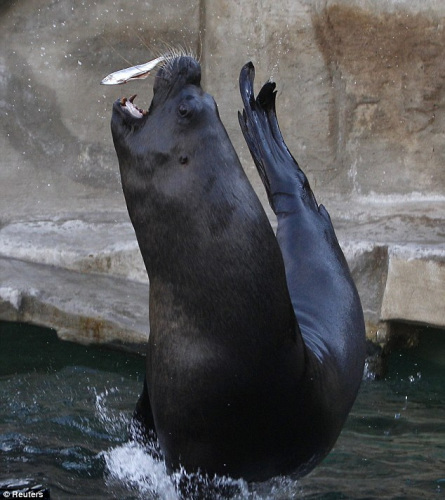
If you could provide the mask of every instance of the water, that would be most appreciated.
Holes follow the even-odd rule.
[[[58,341],[53,331],[23,325],[0,323],[0,483],[27,479],[50,488],[52,498],[145,498],[176,499],[177,495],[171,478],[167,476],[162,462],[127,440],[127,431],[130,417],[142,386],[144,362],[140,356]],[[216,497],[215,491],[236,492],[235,498],[264,499],[415,499],[445,498],[445,332],[427,330],[422,333],[420,347],[393,353],[390,360],[390,371],[384,381],[363,382],[358,398],[345,427],[333,451],[314,472],[299,481],[287,475],[261,484],[248,485],[241,481],[219,480],[219,484],[209,486],[207,497]],[[184,475],[172,479],[183,484],[188,480]]]

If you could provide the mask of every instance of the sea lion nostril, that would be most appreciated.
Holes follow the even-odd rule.
[[[180,116],[185,117],[189,114],[190,110],[190,109],[187,105],[183,104],[180,104],[178,108],[178,112]]]

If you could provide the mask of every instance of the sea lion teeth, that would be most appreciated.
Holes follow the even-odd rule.
[[[127,100],[125,106],[125,107],[130,113],[133,117],[137,118],[141,118],[143,115],[142,111],[140,109],[133,105],[133,103],[129,100]]]
[[[140,118],[146,114],[143,110],[134,105],[133,102],[136,96],[136,94],[135,94],[130,97],[131,98],[123,97],[119,101],[121,106],[125,108],[132,116],[136,118]]]

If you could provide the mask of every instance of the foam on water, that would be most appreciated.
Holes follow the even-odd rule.
[[[173,483],[168,475],[163,461],[155,458],[156,453],[150,453],[150,449],[143,446],[133,441],[129,441],[101,452],[97,456],[105,462],[104,472],[106,485],[114,491],[128,490],[142,498],[164,498],[168,500],[178,499]],[[109,434],[118,435],[130,428],[130,416],[127,411],[114,411],[109,401],[118,396],[119,389],[115,387],[99,392],[92,389],[95,399],[95,412],[98,419]]]
[[[105,478],[107,485],[114,490],[124,487],[136,493],[143,498],[163,498],[167,500],[175,500],[179,498],[172,481],[166,471],[165,465],[163,461],[153,458],[145,448],[134,442],[128,442],[100,454],[105,461]]]
[[[130,441],[100,454],[105,462],[105,478],[107,486],[114,491],[129,490],[139,498],[174,500],[185,499],[189,500],[205,498],[216,500],[230,499],[237,500],[287,500],[300,497],[302,489],[297,480],[289,476],[277,477],[263,483],[254,483],[249,485],[241,479],[236,480],[229,477],[210,477],[199,474],[189,474],[183,469],[171,475],[167,473],[164,461],[153,456],[148,449],[135,442]]]

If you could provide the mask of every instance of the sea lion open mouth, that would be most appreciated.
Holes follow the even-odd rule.
[[[173,51],[145,64],[124,69],[109,75],[103,79],[102,84],[111,85],[121,84],[131,80],[145,78],[156,66],[160,66],[155,78],[153,89],[153,100],[148,111],[134,105],[136,94],[129,98],[123,97],[116,102],[117,108],[121,110],[125,116],[137,119],[141,119],[151,113],[153,105],[158,107],[161,101],[171,98],[177,91],[183,89],[187,84],[200,89],[201,71],[200,66],[193,56],[177,53]],[[141,75],[142,70],[150,69]]]
[[[134,105],[134,99],[138,96],[135,94],[130,97],[131,98],[127,98],[125,97],[121,98],[120,103],[121,108],[125,108],[125,110],[131,114],[134,118],[141,118],[149,113],[148,112],[148,111],[142,109]]]

